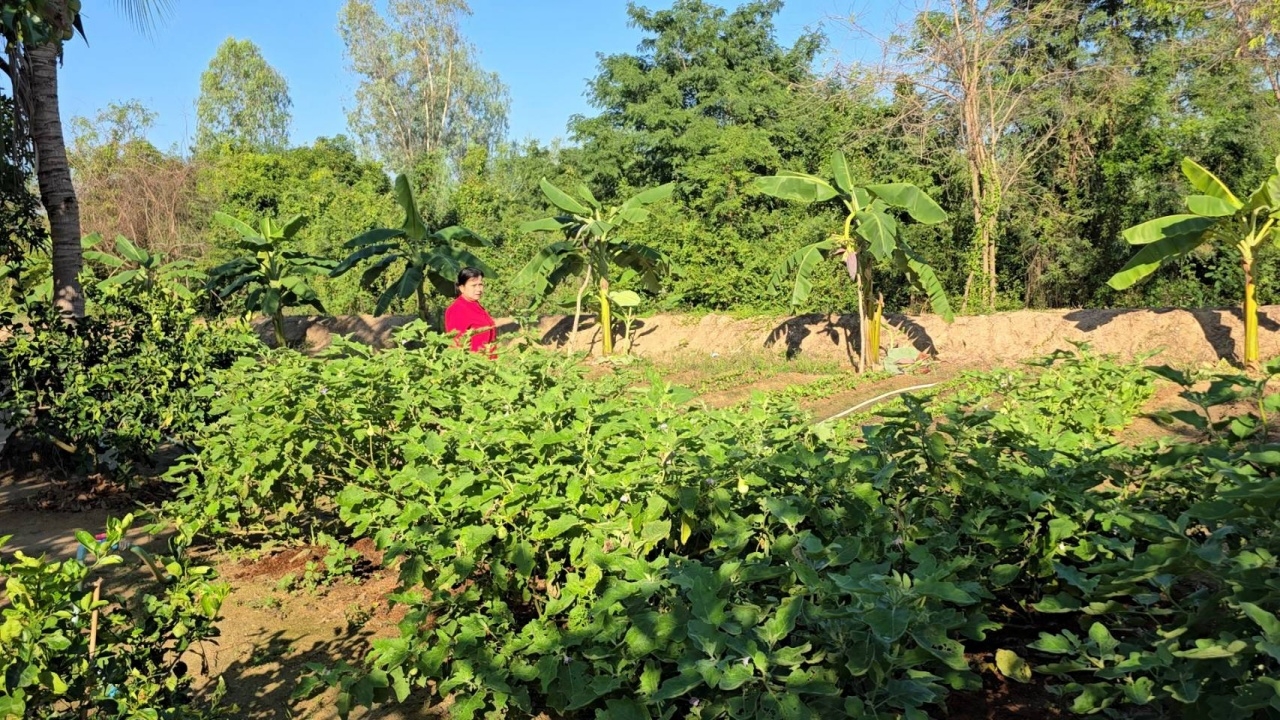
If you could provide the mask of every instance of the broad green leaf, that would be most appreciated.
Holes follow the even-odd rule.
[[[925,224],[934,224],[945,221],[947,217],[946,212],[922,190],[909,183],[869,184],[866,189],[887,204],[904,209],[916,221]]]
[[[875,608],[863,615],[863,619],[882,642],[892,643],[902,636],[906,631],[913,612],[907,608],[895,606]]]
[[[467,228],[455,225],[442,228],[430,236],[450,246],[460,244],[475,247],[493,247],[492,242]]]
[[[1208,217],[1225,217],[1233,215],[1237,212],[1236,208],[1226,201],[1220,198],[1208,195],[1193,195],[1185,197],[1185,203],[1190,211],[1196,215]]]
[[[12,695],[0,695],[0,720],[19,719],[26,717],[26,705],[23,699],[11,696]]]
[[[853,182],[846,157],[842,151],[836,150],[832,155],[830,163],[834,180],[838,188],[847,194],[853,193],[855,186]]]
[[[791,596],[782,600],[775,612],[771,617],[761,624],[758,631],[762,640],[772,646],[783,640],[794,630],[797,621],[805,607],[804,597]]]
[[[781,199],[805,203],[822,202],[838,196],[837,190],[820,178],[812,177],[784,176],[768,176],[756,178],[754,185],[762,192]]]
[[[542,231],[561,231],[570,225],[560,217],[549,217],[523,223],[518,226],[518,230],[522,233],[526,233]]]
[[[794,253],[774,271],[770,283],[772,287],[779,288],[788,276],[794,275],[794,282],[790,302],[793,306],[803,304],[807,299],[812,289],[811,277],[814,270],[824,257],[824,253],[836,247],[836,242],[830,238],[804,247]]]
[[[375,305],[374,316],[380,316],[385,315],[390,306],[398,298],[399,283],[392,282],[379,297]]]
[[[1211,172],[1189,158],[1184,158],[1181,165],[1182,171],[1193,187],[1203,194],[1218,198],[1228,203],[1234,208],[1239,209],[1243,207],[1243,203],[1237,199],[1227,186]]]
[[[1004,676],[1021,683],[1029,683],[1032,678],[1032,670],[1026,662],[1014,652],[1006,649],[998,649],[995,657],[997,667]]]
[[[405,213],[405,219],[401,228],[408,237],[415,240],[423,240],[427,234],[427,228],[417,208],[408,177],[402,174],[397,176],[394,186],[395,196],[399,205]]]
[[[949,323],[954,321],[954,312],[941,282],[933,268],[915,253],[909,246],[900,243],[894,255],[895,263],[900,269],[904,269],[913,285],[927,295],[933,312]]]
[[[1205,233],[1170,237],[1147,245],[1139,252],[1118,272],[1108,281],[1108,285],[1117,290],[1124,290],[1154,272],[1163,262],[1183,256],[1200,246],[1206,239]]]
[[[633,196],[623,203],[623,208],[628,207],[637,208],[664,200],[670,197],[674,190],[674,183],[667,183],[643,191]]]
[[[239,233],[246,238],[259,238],[260,236],[257,230],[243,222],[227,214],[220,211],[215,211],[214,215],[214,219],[221,224]]]
[[[897,222],[890,216],[875,209],[858,214],[857,234],[867,241],[871,252],[878,260],[889,260],[897,247]]]
[[[385,271],[391,265],[403,259],[399,254],[393,253],[382,256],[365,270],[360,279],[360,286],[367,289],[371,288],[373,284]]]
[[[1199,215],[1180,214],[1167,216],[1148,221],[1124,230],[1121,234],[1128,243],[1134,245],[1143,245],[1174,237],[1188,235],[1198,235],[1217,224],[1219,220]]]
[[[137,247],[123,235],[118,235],[114,243],[116,250],[128,260],[139,264],[143,263],[148,259],[149,255]]]
[[[405,270],[400,279],[397,285],[398,289],[397,294],[401,299],[407,299],[415,294],[418,288],[422,285],[424,278],[423,268],[416,265],[409,265]]]
[[[633,699],[610,699],[606,701],[606,706],[603,717],[609,720],[648,720],[652,717],[645,705]],[[598,713],[597,718],[602,717]]]
[[[280,237],[286,239],[290,239],[306,224],[307,218],[303,215],[299,214],[291,217],[285,220],[280,230]]]
[[[627,290],[621,291],[611,291],[608,296],[611,303],[618,306],[626,308],[636,307],[640,305],[641,301],[640,297],[636,292]]]
[[[539,185],[546,197],[557,207],[565,211],[580,216],[589,217],[593,214],[591,210],[551,183],[545,177],[540,180]]]
[[[364,246],[350,255],[329,272],[332,277],[338,277],[349,271],[356,265],[371,257],[383,254],[395,248],[394,244],[375,244]]]
[[[516,275],[512,280],[512,286],[527,290],[540,297],[553,290],[559,279],[563,279],[563,273],[557,279],[557,272],[576,259],[581,262],[576,247],[567,242],[561,241],[542,248]]]
[[[1175,657],[1200,660],[1207,659],[1220,659],[1234,656],[1247,647],[1247,643],[1237,640],[1224,645],[1210,640],[1200,640],[1202,644],[1195,648],[1186,650],[1176,651],[1172,653]]]
[[[360,248],[369,245],[382,244],[389,240],[396,238],[403,237],[405,233],[403,229],[377,228],[368,231],[344,243],[343,248],[348,249]]]
[[[588,186],[585,184],[579,184],[577,191],[578,195],[590,206],[595,209],[599,209],[602,205],[595,197]]]
[[[1280,643],[1280,620],[1273,614],[1253,603],[1241,602],[1240,607],[1243,612],[1261,628],[1266,636]]]

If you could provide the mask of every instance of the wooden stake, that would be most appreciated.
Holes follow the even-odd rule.
[[[91,614],[91,624],[89,644],[89,657],[93,658],[96,652],[98,625],[99,611],[96,606],[100,599],[100,590],[103,579],[99,578],[94,582],[93,603],[95,606]]]

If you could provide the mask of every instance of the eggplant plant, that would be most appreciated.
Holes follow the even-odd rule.
[[[525,223],[519,227],[522,232],[561,232],[564,238],[543,247],[517,275],[513,282],[539,298],[545,297],[570,276],[581,276],[581,283],[576,296],[572,334],[576,337],[582,312],[583,297],[594,280],[597,286],[603,355],[613,353],[612,305],[610,285],[613,267],[634,270],[647,291],[658,292],[660,278],[670,270],[670,260],[658,250],[621,239],[618,234],[621,229],[644,221],[650,215],[646,207],[670,197],[675,185],[669,183],[643,191],[615,206],[608,206],[598,201],[586,185],[579,185],[576,199],[542,177],[540,186],[545,196],[561,213],[557,215]]]
[[[241,290],[247,290],[244,307],[248,313],[261,313],[271,318],[277,346],[284,347],[283,310],[289,307],[309,305],[321,313],[326,312],[315,291],[308,282],[308,276],[326,274],[335,266],[333,261],[316,257],[302,251],[285,249],[305,222],[305,217],[297,215],[281,224],[270,218],[260,219],[258,230],[225,213],[217,212],[214,216],[219,223],[240,233],[238,247],[248,253],[212,269],[208,287],[224,299]]]
[[[950,323],[953,312],[943,288],[933,268],[900,237],[899,222],[889,211],[894,208],[904,210],[916,223],[935,224],[944,221],[947,215],[925,192],[908,183],[856,184],[851,175],[846,156],[837,150],[830,159],[830,179],[800,172],[782,171],[777,175],[756,178],[755,186],[764,193],[781,199],[808,204],[839,200],[847,210],[842,232],[801,248],[778,264],[770,282],[776,288],[792,276],[791,305],[803,304],[812,290],[812,274],[824,259],[829,257],[841,259],[857,286],[859,339],[858,370],[863,373],[873,366],[878,357],[880,324],[883,312],[883,297],[875,294],[872,271],[875,260],[890,263],[906,276],[914,287],[927,295],[934,311]],[[869,307],[873,307],[871,319],[867,317]]]
[[[1183,199],[1190,213],[1165,216],[1125,229],[1121,235],[1129,244],[1143,246],[1107,283],[1116,290],[1126,289],[1153,273],[1165,262],[1185,257],[1198,248],[1211,242],[1233,249],[1239,253],[1244,280],[1243,316],[1245,325],[1243,361],[1246,368],[1257,371],[1259,364],[1257,305],[1253,272],[1253,250],[1276,233],[1276,220],[1280,218],[1280,156],[1277,156],[1275,172],[1250,194],[1247,202],[1241,200],[1214,174],[1189,158],[1183,158],[1181,170],[1197,193]]]
[[[363,274],[360,283],[362,287],[371,288],[393,266],[401,264],[400,276],[388,285],[378,298],[374,315],[384,315],[395,299],[405,300],[416,295],[419,319],[428,320],[427,281],[441,295],[452,297],[456,291],[455,285],[458,272],[465,267],[475,267],[488,275],[492,274],[488,267],[466,248],[493,247],[488,240],[461,226],[449,226],[434,231],[429,228],[419,212],[407,176],[399,175],[395,182],[396,199],[406,217],[399,228],[375,228],[343,244],[352,253],[331,271],[332,278],[343,275],[362,262],[376,258]]]

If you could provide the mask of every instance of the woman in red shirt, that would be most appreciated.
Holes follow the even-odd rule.
[[[457,298],[446,310],[444,314],[445,333],[454,335],[460,343],[464,336],[470,335],[470,351],[480,352],[487,348],[492,357],[496,336],[496,323],[479,302],[484,290],[484,273],[475,268],[467,267],[459,272],[456,285],[459,294]]]

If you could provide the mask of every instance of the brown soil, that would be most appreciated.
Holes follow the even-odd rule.
[[[1131,358],[1161,348],[1158,361],[1180,366],[1225,361],[1236,363],[1244,327],[1235,310],[1125,309],[1084,309],[1045,311],[1022,311],[956,318],[950,325],[933,315],[887,315],[886,321],[893,331],[885,334],[887,345],[911,345],[945,363],[960,366],[1003,364],[1043,355],[1057,349],[1071,349],[1071,342],[1088,342],[1095,351]],[[636,321],[634,354],[641,357],[704,356],[766,351],[846,361],[851,357],[850,336],[856,338],[856,318],[846,315],[738,319],[719,315],[701,316],[657,315]],[[409,316],[355,316],[333,317],[297,316],[286,318],[286,336],[289,343],[317,350],[328,346],[334,333],[377,346],[386,346],[394,330],[412,320]],[[578,334],[570,339],[571,317],[551,316],[542,319],[535,334],[537,341],[562,348],[567,341],[578,349],[599,352],[599,329],[588,316]],[[1261,354],[1266,357],[1280,354],[1280,306],[1265,306],[1259,310]],[[500,320],[500,333],[510,336],[520,329],[514,322]],[[256,324],[265,341],[271,334],[269,323]]]

